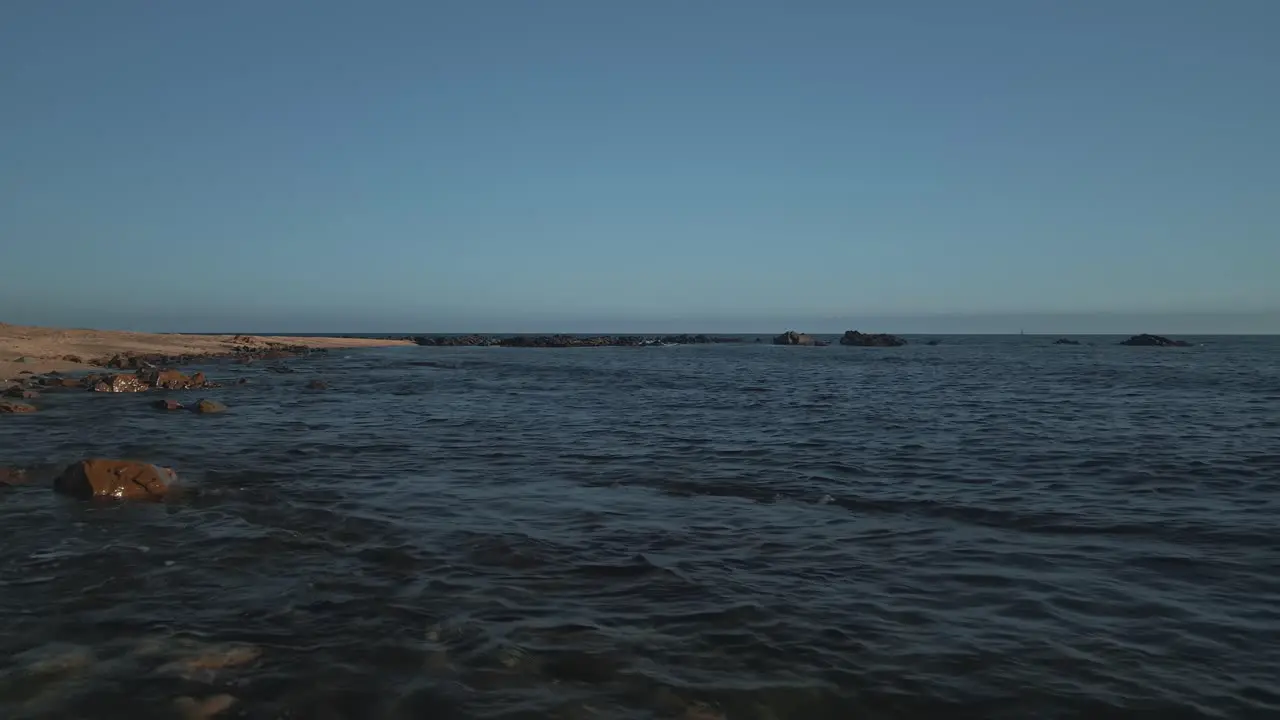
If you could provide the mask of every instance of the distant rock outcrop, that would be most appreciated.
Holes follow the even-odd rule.
[[[1120,343],[1121,345],[1132,346],[1167,347],[1192,347],[1191,343],[1184,341],[1174,340],[1166,337],[1143,333],[1145,334],[1135,335]]]
[[[898,347],[908,344],[905,339],[889,334],[865,334],[858,331],[849,330],[839,339],[840,345],[866,347]]]
[[[1053,344],[1058,345],[1080,345],[1079,341],[1074,340],[1066,338],[1060,338],[1055,340]]]
[[[814,338],[809,335],[795,331],[789,330],[773,338],[773,345],[813,346],[817,344]]]

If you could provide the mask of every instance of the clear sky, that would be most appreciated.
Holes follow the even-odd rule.
[[[42,0],[0,5],[0,321],[174,330],[319,331],[624,331],[634,327],[720,331],[841,330],[859,319],[933,317],[931,329],[966,331],[965,317],[1073,313],[1072,330],[1104,329],[1093,318],[1157,313],[1178,323],[1217,317],[1189,330],[1280,331],[1280,0],[833,0],[829,2],[537,0],[268,1]]]

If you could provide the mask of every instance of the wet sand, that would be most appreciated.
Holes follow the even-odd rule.
[[[68,329],[0,324],[0,380],[15,379],[26,371],[36,375],[52,371],[69,372],[94,370],[102,367],[93,363],[118,354],[206,355],[211,356],[230,355],[234,346],[277,343],[314,348],[343,348],[412,345],[411,341],[364,338],[167,334],[81,329]]]

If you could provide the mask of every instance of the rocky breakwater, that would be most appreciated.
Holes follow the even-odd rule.
[[[522,335],[501,337],[477,335],[445,336],[416,336],[411,339],[417,344],[423,346],[458,347],[485,347],[489,346],[531,348],[623,347],[643,347],[673,345],[736,343],[743,340],[737,337],[683,334],[649,337],[634,335],[612,335],[586,336],[556,334],[552,335]]]
[[[863,333],[853,330],[845,332],[839,340],[840,344],[846,346],[869,347],[900,347],[908,344],[906,340],[894,335],[886,334]]]
[[[78,462],[66,468],[54,481],[54,490],[59,493],[81,499],[161,500],[166,497],[177,478],[174,470],[146,463],[125,460],[91,459]]]
[[[795,331],[789,330],[773,338],[772,343],[775,345],[800,346],[825,346],[830,343],[818,340],[809,335]]]
[[[1120,345],[1131,346],[1162,347],[1192,347],[1191,343],[1185,341],[1175,340],[1165,337],[1146,333],[1133,336],[1121,342]]]

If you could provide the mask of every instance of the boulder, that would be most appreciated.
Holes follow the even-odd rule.
[[[9,387],[3,392],[6,397],[18,399],[34,399],[39,397],[39,392],[27,389],[20,386]]]
[[[1192,347],[1191,343],[1184,341],[1174,340],[1162,336],[1146,334],[1135,335],[1120,343],[1121,345],[1132,346],[1175,347]]]
[[[23,484],[29,481],[27,471],[23,468],[0,467],[0,487]]]
[[[83,499],[98,498],[141,500],[159,500],[166,496],[172,483],[176,480],[176,474],[172,469],[160,467],[152,464],[125,460],[91,459],[81,461],[66,468],[54,481],[54,488],[56,492]]]
[[[0,401],[0,414],[12,414],[36,412],[37,408],[35,406],[25,403],[9,400]]]
[[[866,347],[898,347],[908,344],[905,339],[889,334],[867,334],[851,330],[845,332],[839,341],[840,345]]]
[[[132,392],[140,392],[148,390],[148,386],[135,374],[117,374],[108,377],[96,384],[93,389],[98,392],[111,392],[115,393]]]
[[[189,376],[179,371],[171,369],[163,370],[140,370],[138,374],[139,380],[158,389],[178,390],[202,388],[210,386],[203,372],[198,372],[193,375]]]
[[[809,335],[790,330],[778,336],[773,339],[773,345],[791,345],[812,346],[816,344],[815,340]]]
[[[80,356],[74,355],[64,355],[62,360],[73,363],[82,364],[84,361]]]
[[[170,399],[161,399],[153,402],[152,407],[160,410],[171,411],[182,410],[184,409],[184,405],[178,401]]]
[[[226,412],[227,408],[224,404],[213,400],[205,399],[201,399],[192,408],[194,412],[201,414],[213,414]]]
[[[318,379],[314,379],[306,384],[306,389],[311,390],[327,390],[329,387],[325,381]]]

